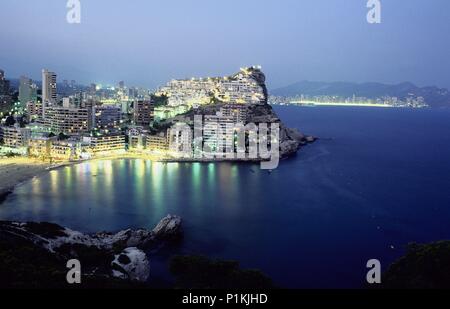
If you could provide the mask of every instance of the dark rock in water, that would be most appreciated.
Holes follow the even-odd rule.
[[[305,140],[307,141],[305,142],[311,143],[316,141],[317,139],[316,137],[312,136],[306,136]]]
[[[182,234],[181,224],[182,222],[181,218],[177,216],[168,215],[159,222],[155,228],[151,231],[144,229],[129,229],[121,231],[115,234],[107,233],[98,233],[93,236],[93,238],[102,242],[106,245],[110,245],[115,251],[119,251],[129,247],[136,247],[142,249],[147,249],[166,240],[175,240],[181,238]]]
[[[153,230],[152,232],[155,238],[159,240],[179,240],[182,236],[181,222],[181,218],[177,216],[168,215],[167,217],[163,218]]]
[[[9,276],[12,282],[16,282],[15,274],[5,270],[6,266],[1,264],[14,257],[15,251],[19,252],[24,246],[38,252],[50,262],[48,263],[66,274],[65,263],[71,259],[78,259],[82,264],[83,274],[93,276],[101,276],[105,278],[117,277],[123,279],[146,281],[149,275],[149,264],[146,254],[141,250],[160,246],[165,242],[181,238],[181,218],[169,215],[161,220],[153,231],[142,229],[134,230],[130,229],[116,233],[99,233],[90,235],[49,223],[36,223],[32,222],[26,223],[10,222],[4,221],[0,222],[0,245],[6,250],[2,252],[8,252],[14,256],[7,255],[0,259],[0,281]],[[20,260],[18,266],[20,270]]]

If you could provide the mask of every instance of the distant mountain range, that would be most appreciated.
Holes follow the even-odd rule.
[[[297,95],[320,96],[327,95],[331,96],[350,97],[354,95],[358,97],[365,97],[370,99],[374,99],[386,96],[395,97],[402,99],[409,97],[423,97],[428,105],[435,107],[450,107],[450,91],[444,88],[432,87],[420,87],[408,82],[392,85],[377,83],[363,83],[337,82],[322,82],[303,81],[284,87],[272,90],[270,94],[276,96],[292,97]]]

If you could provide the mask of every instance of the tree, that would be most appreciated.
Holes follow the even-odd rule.
[[[58,139],[58,140],[63,141],[61,140],[66,140],[70,137],[67,135],[66,135],[62,132],[60,134],[59,132]]]
[[[13,126],[16,122],[13,116],[11,116],[11,115],[7,117],[5,121],[5,125],[8,126]]]
[[[154,95],[151,95],[152,100],[154,104],[154,107],[166,106],[168,103],[168,96],[164,94],[163,94],[159,96],[152,94]]]
[[[27,127],[26,126],[27,122],[25,118],[26,117],[21,116],[23,117],[18,118],[18,123],[19,123],[21,128]]]

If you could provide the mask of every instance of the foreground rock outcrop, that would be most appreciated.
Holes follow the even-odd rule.
[[[45,288],[49,289],[70,288],[169,288],[235,288],[265,289],[274,287],[272,280],[258,270],[242,269],[237,261],[219,260],[212,260],[202,256],[175,256],[168,260],[169,270],[173,277],[174,282],[167,282],[156,276],[148,281],[152,269],[146,252],[154,253],[156,248],[178,241],[183,236],[180,217],[169,215],[161,220],[153,230],[140,229],[136,230],[129,229],[115,233],[107,233],[85,234],[50,223],[24,223],[0,221],[0,288]],[[66,264],[69,259],[78,259],[81,264],[82,280],[81,285],[69,285],[66,280],[67,271]]]
[[[130,229],[114,233],[106,233],[86,234],[49,223],[39,223],[0,222],[0,286],[9,286],[8,282],[14,282],[20,285],[21,281],[18,275],[28,277],[19,270],[32,263],[36,257],[43,261],[36,263],[36,270],[30,266],[30,277],[33,273],[39,276],[40,266],[47,269],[41,274],[45,277],[56,273],[56,278],[49,284],[53,287],[63,287],[67,285],[64,274],[68,271],[65,267],[67,261],[71,259],[77,259],[81,262],[83,276],[92,282],[101,282],[101,286],[108,286],[111,282],[118,283],[112,278],[126,279],[131,282],[146,282],[150,273],[150,266],[148,258],[144,251],[157,248],[170,241],[179,240],[182,236],[181,221],[180,217],[169,215],[163,218],[153,230],[140,229],[134,230]],[[24,285],[32,288],[34,279],[25,280]],[[10,260],[17,259],[17,264],[9,265]],[[14,269],[19,269],[18,274],[11,270]],[[124,284],[119,281],[118,286]]]
[[[135,280],[145,282],[148,278],[150,274],[150,264],[145,253],[141,250],[135,247],[133,247],[124,249],[120,254],[115,255],[114,261],[112,262],[113,272],[113,276],[123,279]]]
[[[427,244],[419,244],[413,243],[408,246],[406,255],[402,257],[391,265],[387,271],[382,275],[382,284],[377,288],[394,289],[450,289],[450,241],[440,241]]]

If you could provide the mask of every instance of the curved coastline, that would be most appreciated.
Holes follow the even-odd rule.
[[[181,163],[212,162],[237,162],[252,163],[259,162],[259,160],[250,159],[246,160],[225,160],[207,160],[199,159],[195,160],[191,159],[163,159],[144,154],[132,153],[127,153],[125,154],[106,156],[83,160],[62,162],[50,164],[39,160],[25,157],[19,157],[7,159],[0,159],[0,205],[6,200],[8,196],[14,192],[15,188],[25,182],[54,170],[69,166],[72,166],[88,162],[94,162],[108,160],[137,159],[150,160],[154,162],[159,162],[172,163],[177,162]],[[10,175],[14,175],[14,177],[7,177]]]
[[[0,204],[5,201],[9,194],[13,193],[14,189],[19,185],[33,178],[44,174],[52,170],[76,164],[79,162],[64,162],[51,164],[36,159],[25,157],[16,157],[14,158],[4,158],[0,159]]]
[[[205,158],[195,159],[165,158],[158,156],[142,153],[125,152],[120,154],[105,156],[90,159],[74,161],[69,161],[53,163],[47,163],[37,159],[26,157],[0,158],[0,204],[4,202],[8,196],[13,192],[15,188],[26,181],[44,174],[50,171],[65,167],[90,162],[105,160],[138,159],[150,160],[154,162],[162,162],[171,163],[175,162],[184,163],[199,163],[224,162],[260,163],[261,159],[237,159],[215,158],[209,159]],[[308,136],[299,144],[298,144],[295,151],[291,151],[279,159],[285,159],[293,155],[304,146],[317,140],[316,137]],[[14,177],[8,177],[12,175]]]

